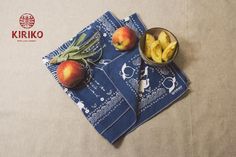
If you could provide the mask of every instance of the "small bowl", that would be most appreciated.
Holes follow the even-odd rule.
[[[169,31],[170,30],[168,30],[160,27],[156,27],[154,28],[148,29],[143,36],[142,35],[139,41],[139,51],[142,58],[146,63],[152,66],[164,66],[172,62],[173,62],[173,61],[176,57],[178,53],[179,48],[179,44],[177,39],[174,34]],[[146,34],[150,34],[154,36],[155,38],[156,39],[157,39],[159,34],[160,34],[161,31],[165,31],[170,37],[171,42],[176,41],[177,43],[174,54],[173,55],[171,59],[166,62],[158,63],[157,63],[150,59],[146,57],[144,53],[145,47]]]

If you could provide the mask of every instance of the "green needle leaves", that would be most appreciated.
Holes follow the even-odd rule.
[[[86,35],[85,33],[81,34],[80,37],[76,40],[74,42],[71,46],[66,49],[66,51],[62,53],[57,56],[53,57],[50,62],[52,64],[56,64],[67,60],[71,60],[82,61],[87,62],[86,59],[87,58],[91,57],[100,52],[102,51],[100,50],[92,50],[93,47],[99,44],[99,42],[100,38],[98,37],[99,33],[98,35],[99,31],[92,36],[92,37],[85,41]]]

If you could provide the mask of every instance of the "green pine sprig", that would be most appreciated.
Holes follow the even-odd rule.
[[[57,64],[67,60],[73,60],[86,62],[86,64],[88,64],[86,59],[93,56],[98,53],[98,51],[94,51],[90,49],[90,48],[98,43],[100,39],[96,37],[95,38],[96,34],[94,34],[91,38],[84,42],[85,38],[86,38],[86,34],[84,32],[77,40],[76,39],[72,45],[65,50],[66,51],[62,53],[57,56],[53,57],[50,61],[51,64]]]

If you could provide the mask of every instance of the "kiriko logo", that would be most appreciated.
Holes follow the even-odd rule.
[[[40,30],[38,31],[34,30],[30,30],[34,25],[36,20],[35,19],[33,15],[29,13],[25,13],[21,15],[19,19],[19,24],[20,24],[22,28],[27,29],[25,30],[20,30],[12,31],[12,35],[11,33],[13,39],[17,39],[18,42],[35,42],[37,38],[38,39],[43,38],[44,32]]]
[[[19,21],[20,24],[23,28],[28,29],[32,27],[33,27],[33,26],[35,23],[35,19],[33,15],[29,13],[24,13],[24,14],[20,16]]]

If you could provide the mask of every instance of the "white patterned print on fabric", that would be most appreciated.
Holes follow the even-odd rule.
[[[98,125],[100,121],[107,117],[108,116],[124,101],[120,93],[119,92],[115,92],[112,96],[105,101],[100,107],[96,108],[93,112],[89,113],[88,117],[87,117],[91,124],[94,126]]]

